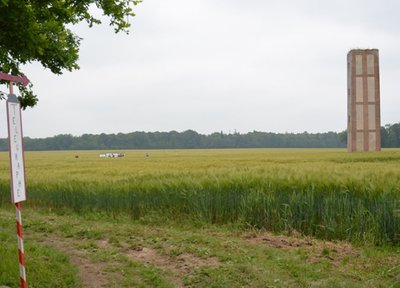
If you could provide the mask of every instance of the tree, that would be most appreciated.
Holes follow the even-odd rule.
[[[340,142],[346,145],[348,140],[347,137],[348,139],[348,131],[346,130],[343,131],[338,133],[339,138]]]
[[[116,33],[121,32],[127,33],[130,26],[129,18],[135,15],[132,8],[142,0],[0,0],[0,71],[17,75],[23,74],[20,66],[35,61],[39,62],[53,73],[62,74],[64,70],[71,71],[79,68],[77,63],[79,55],[79,47],[81,39],[67,28],[85,20],[90,27],[102,22],[91,14],[94,6],[103,11],[104,15],[109,17],[111,26],[113,26]],[[34,106],[38,101],[32,90],[32,86],[26,87],[18,85],[21,93],[20,100],[23,109]]]
[[[399,147],[400,145],[400,123],[395,123],[397,124],[393,124],[387,127],[389,142],[389,147]]]
[[[383,127],[381,127],[381,147],[384,148],[390,147],[389,136],[388,130],[387,129],[392,125],[388,124]]]

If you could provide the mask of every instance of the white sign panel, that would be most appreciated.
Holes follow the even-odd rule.
[[[26,190],[25,175],[24,162],[23,139],[22,130],[21,111],[19,102],[16,96],[11,94],[8,98],[7,103],[8,134],[9,138],[9,152],[10,160],[11,182],[11,188],[12,202],[17,203],[26,200]]]

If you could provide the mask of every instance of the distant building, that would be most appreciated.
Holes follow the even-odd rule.
[[[376,49],[370,49],[364,50],[356,49],[350,51],[347,56],[348,68],[348,140],[347,147],[349,152],[364,151],[362,152],[373,151],[381,151],[381,136],[380,129],[381,125],[380,110],[380,91],[379,68],[379,51]]]

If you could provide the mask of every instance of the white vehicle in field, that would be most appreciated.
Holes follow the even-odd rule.
[[[102,154],[99,154],[99,157],[102,158],[116,158],[125,157],[125,154],[121,153],[106,153]]]

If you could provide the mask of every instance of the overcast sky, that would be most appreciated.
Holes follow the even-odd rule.
[[[346,54],[352,48],[379,48],[380,54],[382,124],[400,122],[400,1],[338,0],[334,1],[302,0],[246,0],[146,0],[135,8],[137,16],[131,19],[132,26],[130,35],[114,33],[107,23],[89,30],[84,23],[72,29],[83,38],[79,60],[80,70],[58,76],[53,75],[38,64],[30,64],[25,70],[28,77],[34,82],[40,104],[23,112],[24,134],[31,137],[46,137],[66,133],[74,135],[142,131],[182,131],[191,129],[207,134],[217,131],[246,133],[252,130],[274,132],[316,132],[339,131],[346,129],[347,99],[346,93],[347,87]],[[0,137],[6,136],[5,105],[3,101],[0,110],[3,120],[0,129]]]

